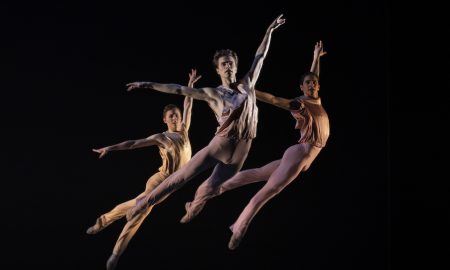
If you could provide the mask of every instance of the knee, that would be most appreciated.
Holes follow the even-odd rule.
[[[224,184],[220,186],[218,191],[218,195],[220,195],[227,191],[228,189],[226,185]]]
[[[261,192],[251,199],[251,203],[254,204],[258,204],[266,201],[273,197],[282,191],[283,188],[280,186],[271,186],[269,187],[265,187],[263,192]]]
[[[310,164],[306,164],[303,166],[302,167],[301,171],[304,172],[308,170],[310,166]]]
[[[270,196],[274,196],[282,191],[283,187],[279,185],[274,185],[270,186],[267,190],[267,194]]]
[[[176,175],[175,177],[166,182],[167,188],[172,189],[176,188],[183,185],[185,182],[185,178],[181,175]]]

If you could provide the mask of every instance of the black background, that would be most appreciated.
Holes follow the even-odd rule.
[[[228,251],[227,244],[231,233],[228,229],[251,197],[263,184],[259,183],[237,189],[211,201],[200,215],[189,224],[179,224],[184,212],[184,203],[192,198],[196,188],[211,172],[200,175],[152,211],[119,261],[118,269],[135,269],[139,267],[154,269],[287,269],[289,264],[298,269],[389,269],[392,254],[389,146],[389,13],[386,4],[376,1],[341,1],[333,3],[251,3],[219,2],[203,3],[174,1],[154,2],[148,1],[143,4],[119,3],[95,4],[43,3],[7,5],[1,8],[4,32],[2,69],[6,71],[1,109],[3,144],[1,160],[6,169],[1,207],[4,214],[2,244],[7,250],[0,263],[9,269],[34,266],[49,269],[102,269],[125,222],[121,219],[94,237],[84,232],[96,218],[119,203],[134,197],[143,190],[147,178],[157,170],[161,162],[156,147],[112,153],[101,160],[90,149],[146,136],[163,131],[162,112],[164,105],[172,103],[182,106],[183,97],[142,90],[127,92],[124,84],[135,81],[147,81],[187,84],[189,70],[196,67],[203,76],[196,86],[217,86],[220,81],[212,65],[212,56],[217,49],[228,48],[235,50],[239,56],[238,78],[248,70],[267,27],[279,14],[283,14],[287,22],[273,33],[271,46],[256,87],[287,99],[300,95],[299,76],[310,68],[315,41],[322,40],[327,54],[321,61],[321,98],[330,118],[331,134],[328,144],[310,168],[264,207],[254,219],[238,250]],[[287,147],[297,142],[299,136],[290,113],[259,102],[258,136],[254,141],[244,168],[253,168],[279,158]],[[210,142],[216,127],[214,115],[204,102],[195,100],[190,135],[194,153]]]

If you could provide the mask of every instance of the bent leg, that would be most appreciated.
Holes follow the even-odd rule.
[[[109,259],[107,263],[107,269],[109,270],[115,268],[118,262],[119,258],[125,250],[130,242],[145,219],[149,214],[153,208],[153,206],[148,208],[143,212],[134,217],[134,218],[126,223],[119,236],[113,249],[113,252]],[[137,197],[141,197],[148,194],[158,186],[166,178],[162,173],[157,173],[148,180],[146,184],[146,190]],[[134,202],[135,205],[135,199]]]
[[[151,211],[153,207],[148,207],[145,211],[138,214],[131,220],[126,223],[113,249],[112,255],[109,258],[107,262],[107,270],[111,270],[115,269],[119,259],[127,247],[129,243],[143,222],[146,217]]]
[[[220,187],[223,183],[235,175],[241,169],[246,158],[251,144],[251,140],[246,141],[242,140],[233,145],[225,145],[231,149],[225,149],[223,153],[227,152],[232,154],[227,159],[230,163],[226,164],[220,163],[216,165],[210,177],[201,184],[196,191],[193,202],[187,202],[185,206],[186,210],[186,214],[182,218],[180,222],[182,223],[186,223],[190,221],[199,214],[208,200],[218,195]],[[221,159],[225,161],[222,157]]]
[[[153,208],[153,206],[149,206],[145,211],[140,213],[126,223],[116,243],[112,253],[119,257],[125,250],[133,236],[134,236],[146,217],[147,217]]]
[[[209,168],[218,162],[210,153],[209,145],[198,152],[197,152],[191,160],[180,169],[172,174],[149,194],[136,200],[136,206],[131,209],[127,212],[127,219],[130,220],[138,213],[144,211],[147,207],[158,203],[180,188],[191,179],[203,171]]]
[[[149,193],[165,179],[165,178],[162,174],[158,172],[150,177],[147,181],[145,191],[139,195],[135,198],[127,201],[116,206],[110,211],[102,215],[96,220],[96,224],[90,227],[87,231],[88,234],[95,234],[99,232],[111,224],[115,221],[125,216],[128,210],[132,208],[136,205],[136,199],[145,195]]]
[[[240,168],[239,166],[227,164],[219,163],[215,167],[211,176],[206,180],[197,188],[193,201],[185,204],[186,213],[179,222],[186,223],[192,220],[196,216],[200,213],[206,203],[206,201],[213,197],[217,196],[219,191],[220,183],[222,183],[235,174]]]

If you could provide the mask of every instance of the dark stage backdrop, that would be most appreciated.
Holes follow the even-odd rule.
[[[2,269],[37,267],[44,269],[103,269],[125,221],[121,219],[94,237],[85,233],[99,215],[142,192],[146,181],[161,165],[157,147],[111,153],[101,160],[91,149],[145,136],[163,131],[162,110],[165,104],[172,103],[182,106],[183,97],[146,90],[126,91],[125,83],[140,81],[187,84],[190,68],[196,68],[203,77],[196,86],[219,86],[220,81],[212,65],[212,56],[217,49],[228,48],[235,50],[239,56],[238,78],[250,68],[255,53],[269,24],[281,13],[288,21],[273,33],[271,46],[256,87],[287,99],[300,95],[299,76],[310,68],[315,41],[323,40],[327,54],[321,61],[321,99],[330,117],[331,133],[327,146],[308,170],[265,206],[255,218],[239,248],[232,252],[226,247],[231,234],[228,228],[235,220],[250,198],[263,184],[257,183],[232,191],[210,201],[200,215],[189,224],[180,224],[185,202],[191,200],[198,185],[210,174],[210,170],[198,176],[155,208],[146,220],[119,261],[118,269],[284,269],[291,265],[297,269],[388,269],[390,249],[389,235],[388,164],[388,9],[381,1],[338,1],[331,3],[304,2],[287,4],[279,1],[242,6],[238,3],[226,1],[203,4],[187,1],[147,1],[143,3],[71,4],[61,1],[53,4],[31,3],[13,6],[2,4],[1,14],[4,31],[2,65],[6,71],[1,109],[3,143],[1,161],[4,170],[2,194],[2,247]],[[288,112],[259,102],[258,136],[254,141],[243,169],[257,167],[281,157],[286,148],[298,141],[299,133],[294,128],[295,121]],[[194,154],[209,142],[216,129],[216,118],[204,102],[195,100],[190,135]]]

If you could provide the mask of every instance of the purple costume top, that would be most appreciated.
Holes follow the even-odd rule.
[[[256,137],[257,124],[258,118],[258,109],[256,105],[256,100],[255,91],[251,91],[246,84],[238,84],[236,89],[227,88],[223,86],[217,87],[218,92],[222,99],[223,103],[223,108],[222,115],[215,115],[219,124],[215,135],[217,136],[238,139],[252,139]]]

